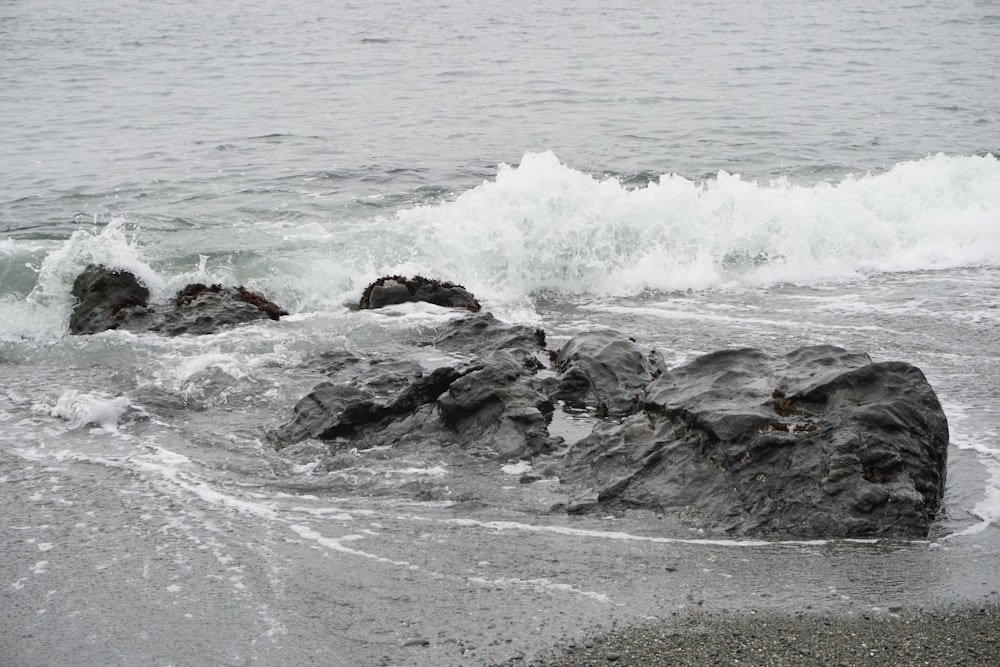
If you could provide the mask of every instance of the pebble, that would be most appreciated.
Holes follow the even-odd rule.
[[[430,641],[425,638],[412,638],[403,643],[403,647],[417,647],[415,646],[425,647],[430,645]]]
[[[638,626],[589,638],[574,638],[533,660],[516,663],[532,667],[597,667],[624,663],[650,667],[748,664],[760,667],[778,667],[810,665],[864,665],[868,667],[919,665],[926,667],[997,667],[1000,663],[1000,607],[954,608],[906,613],[901,609],[892,615],[847,616],[843,615],[759,613],[755,615],[697,613],[657,625]],[[499,667],[511,665],[510,660]]]

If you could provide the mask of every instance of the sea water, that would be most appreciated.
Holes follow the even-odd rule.
[[[852,614],[878,609],[997,600],[1000,503],[1000,113],[1000,8],[994,3],[668,3],[647,7],[601,3],[220,3],[4,4],[0,9],[0,497],[4,510],[0,660],[14,664],[476,664],[530,654],[589,625],[664,619],[694,610],[820,609]],[[528,462],[475,466],[446,455],[382,446],[329,458],[321,442],[275,453],[265,436],[323,376],[310,361],[328,350],[417,355],[428,368],[445,361],[402,342],[424,340],[455,314],[424,305],[361,313],[352,308],[371,279],[392,273],[436,275],[466,285],[498,318],[545,328],[552,348],[585,329],[613,326],[676,365],[716,349],[751,346],[777,351],[815,343],[835,344],[921,367],[943,403],[951,431],[947,492],[940,520],[926,542],[719,540],[653,514],[572,518],[547,512],[568,493],[557,480],[519,484]],[[133,271],[161,302],[188,282],[244,284],[286,307],[292,315],[200,338],[123,333],[68,337],[72,279],[90,262]],[[553,426],[572,438],[586,431],[573,414],[560,411]]]

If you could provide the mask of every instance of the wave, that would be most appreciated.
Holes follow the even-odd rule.
[[[413,268],[448,275],[501,298],[547,290],[618,295],[654,290],[675,290],[774,285],[778,283],[817,284],[862,278],[872,273],[1000,265],[1000,162],[994,156],[937,156],[897,164],[884,173],[845,177],[837,182],[796,185],[782,179],[762,184],[724,172],[700,182],[669,174],[632,188],[617,178],[598,178],[562,164],[552,153],[528,153],[518,166],[501,165],[495,179],[459,195],[454,201],[399,211],[393,223],[398,252],[407,247],[406,260],[386,270]]]
[[[336,310],[357,299],[366,284],[384,274],[423,274],[461,282],[497,312],[517,316],[533,294],[551,291],[596,296],[619,296],[659,291],[754,288],[780,284],[818,285],[862,279],[878,273],[1000,265],[1000,161],[992,155],[956,156],[937,155],[897,164],[886,171],[805,185],[783,179],[760,183],[724,172],[697,181],[673,174],[641,177],[597,176],[567,166],[551,153],[527,153],[517,166],[501,165],[493,177],[455,196],[399,200],[396,210],[384,203],[366,215],[356,214],[371,207],[359,200],[352,215],[323,219],[313,214],[254,220],[236,226],[160,229],[121,219],[75,231],[63,241],[6,241],[0,245],[0,308],[6,315],[0,340],[49,339],[63,335],[73,300],[69,293],[75,276],[91,261],[132,271],[152,290],[155,301],[164,299],[188,282],[242,284],[262,292],[292,312]]]

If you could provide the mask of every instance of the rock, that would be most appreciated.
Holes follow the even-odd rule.
[[[559,373],[557,382],[549,384],[551,398],[581,406],[589,404],[595,407],[598,415],[617,417],[633,414],[640,408],[643,390],[666,369],[660,354],[654,351],[644,353],[633,341],[615,330],[591,331],[574,337],[560,350],[556,359],[556,367]]]
[[[220,285],[216,284],[209,286],[199,283],[187,285],[178,292],[174,300],[174,305],[179,308],[201,301],[214,295],[221,295],[231,300],[242,302],[253,306],[272,320],[279,320],[281,316],[289,315],[286,311],[276,304],[269,301],[259,293],[248,290],[243,286],[224,288]]]
[[[241,288],[230,287],[213,291],[205,291],[186,301],[177,300],[173,307],[161,313],[161,317],[148,323],[147,329],[173,336],[185,334],[203,335],[217,332],[221,329],[263,319],[275,319],[272,313],[244,300]]]
[[[426,638],[413,638],[404,642],[403,645],[404,648],[409,647],[426,647],[430,645],[430,640]]]
[[[828,346],[802,348],[786,355],[770,355],[755,349],[712,353],[664,374],[646,388],[641,411],[619,421],[600,424],[568,454],[566,465],[575,481],[598,492],[595,507],[687,508],[702,518],[701,528],[732,534],[776,534],[809,537],[879,536],[909,538],[926,536],[944,493],[948,422],[932,389],[919,369],[901,362],[872,363],[866,355]]]
[[[534,371],[525,367],[522,356],[507,350],[498,350],[487,357],[482,364],[458,378],[438,400],[438,405],[443,422],[459,435],[461,441],[483,454],[500,459],[513,459],[550,451],[556,443],[549,439],[547,424],[554,407],[547,396],[538,389],[538,385],[527,378]]]
[[[441,448],[450,444],[484,459],[514,459],[553,449],[559,442],[549,437],[546,424],[553,407],[536,376],[544,334],[535,329],[504,324],[487,314],[478,314],[445,324],[434,340],[443,348],[455,351],[463,347],[467,364],[442,366],[426,374],[417,364],[392,358],[361,360],[351,352],[324,354],[323,366],[332,381],[320,384],[294,407],[292,419],[269,434],[278,450],[308,437],[336,441],[336,447],[369,447],[390,442]]]
[[[555,355],[556,370],[545,369],[545,333],[529,327],[507,325],[483,313],[447,322],[421,347],[420,359],[442,359],[426,347],[445,352],[443,365],[430,371],[405,356],[407,347],[387,347],[374,356],[346,351],[324,354],[319,363],[328,378],[295,406],[291,420],[270,433],[278,449],[308,438],[328,442],[333,467],[350,451],[379,449],[380,455],[430,457],[463,467],[500,460],[527,459],[564,485],[566,499],[552,510],[579,513],[637,508],[672,513],[711,534],[813,537],[922,537],[927,535],[944,491],[948,425],[936,396],[919,369],[902,362],[872,363],[867,355],[830,346],[806,347],[783,355],[754,350],[727,350],[703,356],[669,371],[658,354],[613,331],[594,331],[574,337]],[[582,438],[572,430],[574,443],[563,452],[564,439],[552,435],[556,401],[564,401],[576,428],[589,423],[590,434]],[[437,491],[416,485],[413,493],[432,499]]]
[[[295,442],[307,438],[333,439],[339,436],[350,436],[356,427],[375,421],[379,409],[371,393],[351,386],[335,385],[327,382],[316,386],[313,391],[297,403],[293,409],[294,419],[284,427],[284,432],[280,434],[283,441]]]
[[[78,300],[70,319],[70,332],[75,335],[90,334],[121,327],[128,322],[147,313],[149,290],[138,281],[134,274],[124,271],[117,271],[103,266],[90,264],[75,280],[72,289],[72,295]]]
[[[351,441],[362,430],[387,426],[387,422],[407,416],[425,404],[434,402],[459,376],[459,372],[451,367],[441,367],[425,376],[420,375],[395,392],[387,399],[378,400],[372,388],[390,386],[394,383],[386,381],[385,374],[375,371],[364,379],[355,378],[355,382],[361,386],[325,382],[318,385],[294,407],[292,420],[270,433],[277,449],[307,438],[330,440],[341,438]]]
[[[468,309],[472,312],[480,312],[481,306],[474,296],[462,286],[450,282],[431,279],[420,276],[409,278],[402,276],[383,276],[367,286],[363,293],[359,303],[360,309],[375,309],[387,306],[410,302],[425,302],[444,307]]]
[[[522,325],[502,323],[489,313],[478,313],[452,322],[438,334],[434,341],[434,347],[451,351],[470,353],[482,353],[502,349],[513,350],[522,349],[538,353],[544,352],[546,344],[545,332],[541,329]]]
[[[172,302],[163,306],[150,307],[147,301],[150,294],[131,273],[113,270],[103,266],[91,265],[74,282],[73,293],[78,302],[71,316],[70,327],[71,334],[89,334],[111,329],[123,329],[135,331],[154,331],[169,335],[214,333],[220,329],[260,319],[278,319],[288,313],[261,295],[241,287],[224,287],[217,285],[190,284],[179,291]]]

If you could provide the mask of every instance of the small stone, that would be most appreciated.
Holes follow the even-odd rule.
[[[430,641],[425,638],[412,638],[403,643],[403,647],[417,647],[415,646],[425,647],[430,645]]]

